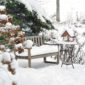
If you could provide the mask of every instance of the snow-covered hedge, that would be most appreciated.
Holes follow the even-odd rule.
[[[40,33],[39,35],[45,36],[43,37],[47,40],[55,39],[58,39],[58,31],[56,30],[44,30],[45,31]]]
[[[0,7],[0,11],[3,11],[7,8],[5,6],[1,5]]]

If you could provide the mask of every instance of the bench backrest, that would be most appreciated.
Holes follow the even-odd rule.
[[[35,45],[39,46],[44,44],[44,37],[42,36],[28,36],[23,39],[25,40],[32,40],[34,44]]]

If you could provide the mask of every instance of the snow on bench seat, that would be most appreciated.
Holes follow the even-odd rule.
[[[35,57],[40,58],[40,56],[42,57],[53,56],[51,55],[56,55],[58,51],[58,47],[53,45],[44,45],[37,47],[38,46],[33,46],[31,50],[31,58],[37,58]],[[17,51],[16,53],[16,57],[17,55],[20,59],[20,57],[23,58],[29,58],[27,57],[28,55],[28,50],[26,49],[25,48],[24,52],[20,53],[20,55]]]

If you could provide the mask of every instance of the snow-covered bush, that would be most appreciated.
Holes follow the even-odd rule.
[[[16,59],[15,61],[15,57],[14,53],[10,52],[0,52],[0,65],[2,62],[2,65],[5,64],[9,65],[8,66],[8,68],[10,72],[14,70],[16,70],[16,69],[18,66]],[[11,69],[11,70],[10,71],[10,69]]]
[[[19,33],[18,31],[18,36],[20,37],[24,37],[25,33],[25,32],[20,31]]]
[[[2,61],[2,56],[0,52],[0,64]]]
[[[58,31],[54,30],[44,30],[44,32],[41,32],[39,35],[45,36],[44,37],[47,41],[53,39],[58,39]]]
[[[18,43],[20,44],[15,44],[15,49],[18,50],[18,48],[23,48],[23,47],[22,43]]]
[[[16,70],[18,66],[18,64],[16,60],[14,58],[11,63],[10,62],[11,68]]]
[[[5,11],[6,7],[2,5],[0,7],[0,11]]]
[[[14,42],[15,38],[13,37],[11,38],[10,38],[9,42],[10,44],[14,44]]]
[[[74,61],[75,63],[84,64],[85,64],[85,50],[84,52],[85,48],[85,41],[84,43],[78,44],[76,47],[76,51]]]
[[[0,50],[3,50],[1,51],[5,50],[5,45],[0,45]]]
[[[15,57],[14,53],[10,53],[10,56],[12,60],[16,58]]]
[[[12,75],[15,75],[16,71],[18,64],[17,66],[17,61],[16,61],[14,53],[16,51],[13,49],[15,43],[19,43],[22,42],[21,38],[22,39],[21,37],[17,38],[18,32],[20,30],[20,26],[18,25],[15,26],[12,22],[12,17],[11,16],[6,14],[6,8],[2,8],[5,7],[5,6],[2,7],[1,5],[0,8],[1,6],[0,11],[0,67],[1,67],[5,68],[3,67],[8,68],[6,70],[7,72],[11,72]],[[15,82],[14,81],[12,82],[13,84],[11,85],[17,85],[13,83]],[[20,45],[19,46],[21,46],[20,49],[23,47]],[[17,46],[16,46],[17,49],[19,47]],[[11,46],[12,48],[10,48]],[[20,50],[19,52],[21,52]],[[19,42],[18,41],[19,39]]]
[[[8,65],[8,71],[12,73],[10,74],[13,74],[13,76],[16,72],[16,70],[18,66],[16,59],[15,61],[15,57],[14,53],[4,52],[3,51],[0,55],[0,65],[4,66],[2,65],[4,64]]]
[[[4,60],[2,60],[4,64],[6,62],[7,63],[11,62],[11,58],[9,53],[7,52],[3,52],[2,56],[3,58],[2,59]]]
[[[8,19],[7,15],[3,14],[4,15],[0,15],[0,20],[8,20]]]
[[[17,53],[21,53],[24,52],[24,48],[22,44],[23,43],[20,43],[15,45],[15,50],[19,52]]]
[[[81,24],[83,26],[79,27],[75,27],[75,30],[77,34],[76,38],[77,46],[75,48],[75,55],[74,62],[76,63],[85,64],[85,38],[84,34],[85,30],[84,28],[85,28],[85,26],[84,26]],[[79,23],[78,22],[78,24],[79,24]]]

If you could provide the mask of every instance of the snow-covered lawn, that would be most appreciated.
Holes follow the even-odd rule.
[[[61,64],[58,65],[54,64],[47,64],[43,62],[43,59],[34,59],[36,60],[32,60],[32,68],[29,69],[27,66],[28,65],[27,60],[18,60],[19,66],[19,68],[17,68],[17,72],[15,76],[14,76],[7,72],[6,71],[5,69],[1,69],[0,67],[0,85],[12,85],[10,84],[11,82],[12,81],[16,81],[17,83],[17,85],[85,85],[85,65],[76,65],[76,64],[74,65],[75,67],[73,70],[72,66],[68,66],[64,65],[63,66],[61,69]]]

